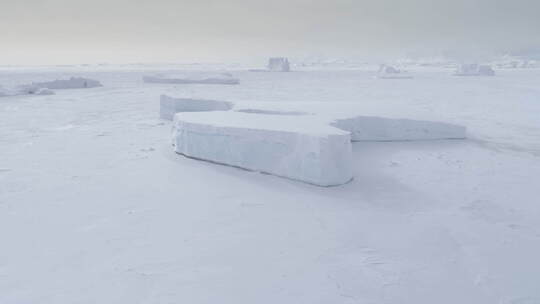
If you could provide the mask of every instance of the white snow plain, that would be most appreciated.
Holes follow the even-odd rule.
[[[99,80],[104,86],[90,90],[60,90],[49,96],[7,96],[0,100],[0,303],[156,303],[447,303],[510,304],[539,302],[540,208],[537,189],[540,172],[540,69],[497,70],[497,77],[452,77],[452,68],[413,68],[414,80],[376,80],[376,66],[319,69],[315,66],[289,73],[254,73],[232,70],[243,82],[237,86],[144,84],[142,75],[183,68],[207,70],[241,69],[235,66],[102,66],[22,68],[0,68],[0,83],[6,87],[76,76]],[[444,122],[467,127],[467,139],[412,142],[353,142],[350,167],[355,179],[343,186],[326,188],[189,159],[174,153],[169,142],[171,123],[159,118],[159,96],[163,95],[246,102],[244,109],[337,114],[359,113],[368,116]]]

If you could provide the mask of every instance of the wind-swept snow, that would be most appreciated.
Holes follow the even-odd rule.
[[[491,304],[532,304],[540,301],[540,205],[538,201],[538,177],[540,173],[540,69],[497,70],[497,76],[471,80],[452,76],[453,66],[410,66],[415,81],[384,81],[373,78],[374,65],[298,66],[299,73],[252,73],[234,65],[182,66],[122,65],[31,68],[0,67],[0,84],[11,90],[21,84],[80,76],[101,81],[107,88],[95,90],[64,90],[55,95],[35,98],[31,95],[0,98],[0,303],[75,303],[79,304],[118,303],[274,304],[278,303]],[[280,112],[306,112],[310,115],[267,115],[275,117],[322,119],[327,122],[361,116],[448,122],[467,127],[467,140],[376,142],[352,142],[352,160],[346,163],[355,179],[343,186],[326,188],[186,158],[175,153],[170,143],[172,122],[158,118],[159,98],[164,95],[236,102],[232,110],[251,109],[257,113],[239,113],[256,117]],[[229,70],[236,67],[241,86],[174,85],[143,85],[141,76],[174,69]],[[198,112],[180,115],[223,114]]]
[[[352,160],[351,141],[349,133],[305,117],[253,114],[234,112],[207,112],[203,113],[176,113],[173,128],[173,140],[175,152],[194,158],[289,178],[321,186],[332,186],[344,184],[352,179],[350,164]]]

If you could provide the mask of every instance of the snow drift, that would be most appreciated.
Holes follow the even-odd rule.
[[[176,98],[170,97],[166,95],[161,95],[160,100],[160,117],[163,119],[172,120],[175,114],[181,112],[191,112],[214,111],[226,111],[232,109],[233,105],[232,103],[226,101],[206,100],[202,99],[180,98]]]
[[[240,83],[239,79],[235,78],[229,73],[202,73],[180,73],[172,74],[168,75],[162,74],[151,76],[144,76],[143,81],[147,83],[179,84],[205,84],[228,85],[236,85]]]
[[[258,115],[236,112],[206,112],[204,113],[179,113],[175,115],[172,136],[175,152],[185,156],[297,180],[320,186],[332,186],[344,184],[352,179],[352,175],[350,163],[352,159],[351,140],[349,133],[302,116]]]
[[[70,79],[64,80],[63,79],[46,82],[32,83],[32,86],[49,89],[72,89],[91,88],[102,87],[102,85],[99,81],[91,79],[79,77],[71,77]]]

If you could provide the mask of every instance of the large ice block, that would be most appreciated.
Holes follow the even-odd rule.
[[[352,179],[351,163],[352,159],[351,140],[349,133],[307,116],[288,116],[253,114],[229,111],[231,112],[185,112],[176,114],[173,127],[173,140],[175,152],[189,157],[284,177],[320,186],[332,186],[344,184]]]

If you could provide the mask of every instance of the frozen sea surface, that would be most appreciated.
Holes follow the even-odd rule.
[[[82,90],[56,91],[57,95],[0,97],[0,303],[407,303],[539,303],[540,299],[540,207],[537,181],[540,174],[540,70],[498,71],[494,78],[451,77],[452,70],[414,69],[415,80],[376,80],[374,72],[358,70],[318,70],[283,73],[253,73],[233,69],[229,71],[242,82],[237,86],[143,84],[142,76],[150,72],[164,72],[164,67],[108,67],[96,69],[88,67],[0,69],[0,85],[8,86],[77,76],[99,80],[105,87]],[[275,177],[188,159],[174,153],[170,145],[171,122],[159,119],[159,98],[160,94],[253,103],[251,107],[304,112],[357,112],[362,115],[442,121],[467,126],[469,140],[411,142],[353,143],[353,181],[343,186],[326,189]]]

